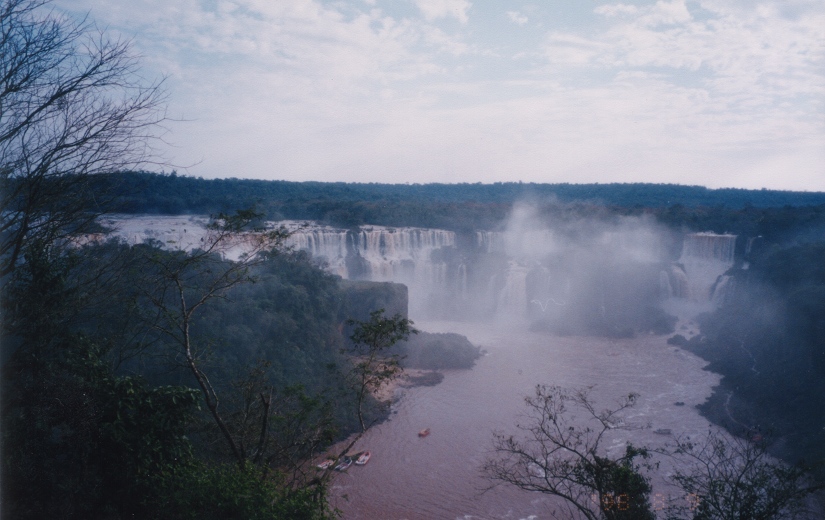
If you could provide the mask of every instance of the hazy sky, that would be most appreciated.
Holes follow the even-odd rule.
[[[100,27],[133,38],[148,77],[167,74],[171,117],[186,120],[169,124],[167,158],[191,176],[377,182],[663,182],[721,187],[768,188],[825,191],[825,3],[821,0],[680,0],[608,2],[597,0],[547,0],[539,2],[472,0],[57,0],[56,6],[75,14],[88,12]]]

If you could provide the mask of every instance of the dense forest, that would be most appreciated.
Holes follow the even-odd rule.
[[[354,408],[364,406],[366,425],[386,418],[387,408],[368,393],[361,404],[354,396],[351,334],[368,327],[370,315],[380,308],[406,323],[407,293],[403,284],[348,282],[325,272],[304,252],[279,251],[277,243],[244,261],[227,260],[211,247],[193,252],[167,251],[158,242],[128,246],[113,240],[77,247],[70,244],[47,249],[27,248],[24,260],[4,286],[3,386],[4,512],[24,519],[51,516],[101,518],[134,513],[153,518],[225,517],[239,514],[247,518],[314,518],[329,515],[323,496],[328,476],[321,477],[309,462],[337,440],[359,430]],[[409,368],[470,368],[479,351],[460,335],[423,335],[414,342],[400,342],[377,359],[399,358]],[[250,493],[257,498],[248,501],[237,498]],[[218,234],[214,244],[230,234]]]
[[[92,178],[89,190],[115,199],[114,211],[129,213],[183,214],[215,214],[253,206],[268,219],[309,219],[347,228],[364,224],[427,227],[457,230],[493,229],[505,219],[512,204],[521,200],[533,200],[545,206],[549,217],[575,219],[608,209],[619,214],[653,214],[667,224],[702,230],[728,231],[751,236],[774,236],[790,226],[821,224],[825,219],[825,193],[789,192],[767,190],[711,189],[695,186],[644,184],[541,184],[525,183],[393,185],[378,184],[270,181],[234,179],[207,180],[179,175],[144,172],[121,172]]]

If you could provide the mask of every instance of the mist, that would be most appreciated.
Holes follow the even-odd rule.
[[[505,327],[517,327],[563,335],[595,335],[626,338],[645,333],[665,334],[673,331],[678,316],[691,316],[710,309],[721,300],[728,279],[723,275],[733,264],[735,236],[705,233],[681,234],[656,222],[652,217],[615,215],[598,206],[572,206],[553,200],[517,202],[497,229],[461,232],[411,227],[366,226],[350,230],[301,221],[271,221],[270,226],[286,226],[292,233],[286,244],[293,249],[307,251],[324,269],[345,279],[401,283],[409,288],[409,315],[414,319],[438,320],[491,321]],[[191,249],[199,245],[206,220],[201,217],[123,217],[107,218],[106,225],[116,230],[115,235],[131,243],[158,241],[167,248]]]

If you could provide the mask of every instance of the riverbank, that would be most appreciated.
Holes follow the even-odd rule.
[[[377,391],[373,393],[373,397],[382,402],[394,401],[399,394],[398,390],[408,388],[423,386],[434,386],[443,381],[444,377],[443,373],[435,370],[429,370],[405,368],[399,377],[390,382],[385,384]]]

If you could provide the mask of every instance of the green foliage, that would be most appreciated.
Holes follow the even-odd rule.
[[[480,356],[480,349],[472,344],[465,336],[452,333],[433,333],[422,332],[399,344],[399,352],[403,357],[401,364],[406,368],[411,368],[432,370],[445,369],[468,369],[473,367],[476,361]]]
[[[384,316],[385,309],[379,309],[370,313],[370,320],[362,322],[353,320],[348,321],[350,325],[355,325],[355,329],[349,338],[353,344],[352,352],[356,354],[368,354],[372,352],[379,353],[384,351],[398,342],[407,339],[411,333],[415,335],[418,331],[411,327],[414,322],[397,314],[389,318]]]
[[[250,463],[240,467],[235,464],[210,464],[199,462],[160,474],[154,483],[158,493],[148,505],[147,517],[162,520],[323,520],[337,516],[327,506],[323,488],[306,487],[290,489],[282,475],[270,475]]]
[[[149,518],[167,513],[155,509],[169,482],[156,478],[197,466],[206,472],[205,459],[226,454],[211,448],[215,436],[201,428],[203,411],[197,412],[198,392],[185,386],[194,384],[185,372],[175,371],[169,348],[170,338],[152,327],[153,316],[145,298],[154,292],[161,267],[175,267],[186,263],[188,254],[161,250],[147,244],[133,247],[107,243],[77,249],[27,248],[27,259],[3,285],[5,322],[3,345],[3,514],[21,518],[118,518],[134,515]],[[260,280],[228,294],[238,305],[218,297],[192,325],[194,336],[206,346],[202,353],[218,390],[227,394],[222,405],[250,461],[263,471],[281,475],[250,495],[278,499],[276,506],[261,508],[282,518],[318,518],[302,512],[325,510],[325,483],[312,483],[300,476],[301,463],[331,441],[338,425],[333,421],[333,410],[351,410],[351,406],[335,406],[319,393],[343,384],[328,367],[338,361],[338,316],[340,301],[337,279],[316,268],[304,254],[268,256],[254,271],[238,271],[240,276]],[[276,372],[268,369],[258,385],[234,388],[231,381],[262,357],[279,368]],[[188,298],[215,279],[209,273],[183,269]],[[214,487],[223,479],[249,487],[253,478],[210,469]],[[215,255],[205,256],[212,275],[231,265]],[[251,517],[249,506],[238,506],[238,517]],[[267,425],[265,442],[258,443],[265,416]],[[244,398],[251,403],[244,418]],[[311,391],[294,385],[305,382]]]
[[[371,312],[369,321],[363,322],[350,320],[349,324],[355,327],[350,339],[352,344],[348,351],[354,358],[348,378],[356,396],[357,413],[362,432],[366,431],[365,412],[364,408],[368,395],[374,395],[385,385],[397,377],[403,370],[400,365],[401,355],[389,352],[390,348],[400,341],[405,340],[412,334],[417,334],[417,330],[412,328],[413,322],[399,314],[389,317],[384,317],[384,308]]]
[[[120,469],[120,475],[133,475],[136,480],[146,481],[157,471],[189,460],[192,456],[192,447],[185,434],[193,412],[198,406],[198,393],[190,388],[169,386],[147,387],[146,383],[135,377],[118,377],[113,379],[108,400],[113,403],[109,416],[104,413],[104,422],[101,426],[101,433],[114,451],[124,453],[119,461],[113,461]]]
[[[377,309],[383,309],[391,315],[399,314],[405,317],[408,313],[408,289],[405,284],[386,282],[371,282],[345,279],[340,281],[343,299],[340,314],[342,321],[346,319],[365,321],[369,320],[371,312]]]
[[[800,206],[819,206],[822,214],[825,195],[818,193],[783,192],[769,190],[709,189],[704,187],[657,184],[539,184],[532,183],[418,184],[409,185],[271,181],[248,180],[233,178],[210,180],[145,172],[121,172],[95,178],[99,188],[113,190],[120,194],[120,211],[127,213],[215,213],[255,205],[270,219],[308,219],[321,221],[346,228],[364,224],[431,227],[456,230],[492,229],[504,220],[513,202],[527,198],[558,201],[563,214],[592,214],[603,206],[617,208],[623,213],[657,212],[663,221],[678,228],[684,226],[694,229],[714,229],[726,222],[736,222],[738,226],[753,225],[763,217],[779,226]],[[785,208],[785,218],[775,212],[763,213],[762,208]]]
[[[272,256],[249,272],[256,283],[236,287],[223,299],[213,301],[193,322],[193,336],[197,341],[210,346],[209,356],[221,380],[229,380],[235,377],[232,367],[244,367],[265,359],[269,364],[268,371],[269,383],[278,387],[302,384],[309,392],[317,393],[327,388],[330,379],[329,364],[337,363],[341,337],[337,330],[341,296],[337,278],[326,273],[313,264],[305,252]]]
[[[608,520],[656,520],[649,498],[652,488],[647,477],[642,474],[640,465],[634,462],[637,458],[646,459],[650,456],[647,450],[627,445],[624,455],[616,460],[594,454],[591,460],[581,460],[573,470],[577,478],[584,482],[588,482],[592,489],[597,490],[602,516]]]
[[[4,389],[8,394],[3,404],[4,512],[19,518],[103,518],[126,512],[140,512],[140,503],[152,494],[151,483],[153,475],[191,460],[192,447],[185,434],[198,398],[193,390],[177,387],[150,387],[138,378],[115,376],[104,361],[105,350],[85,338],[69,337],[61,341],[63,357],[38,358],[27,354],[15,358],[8,367]]]

